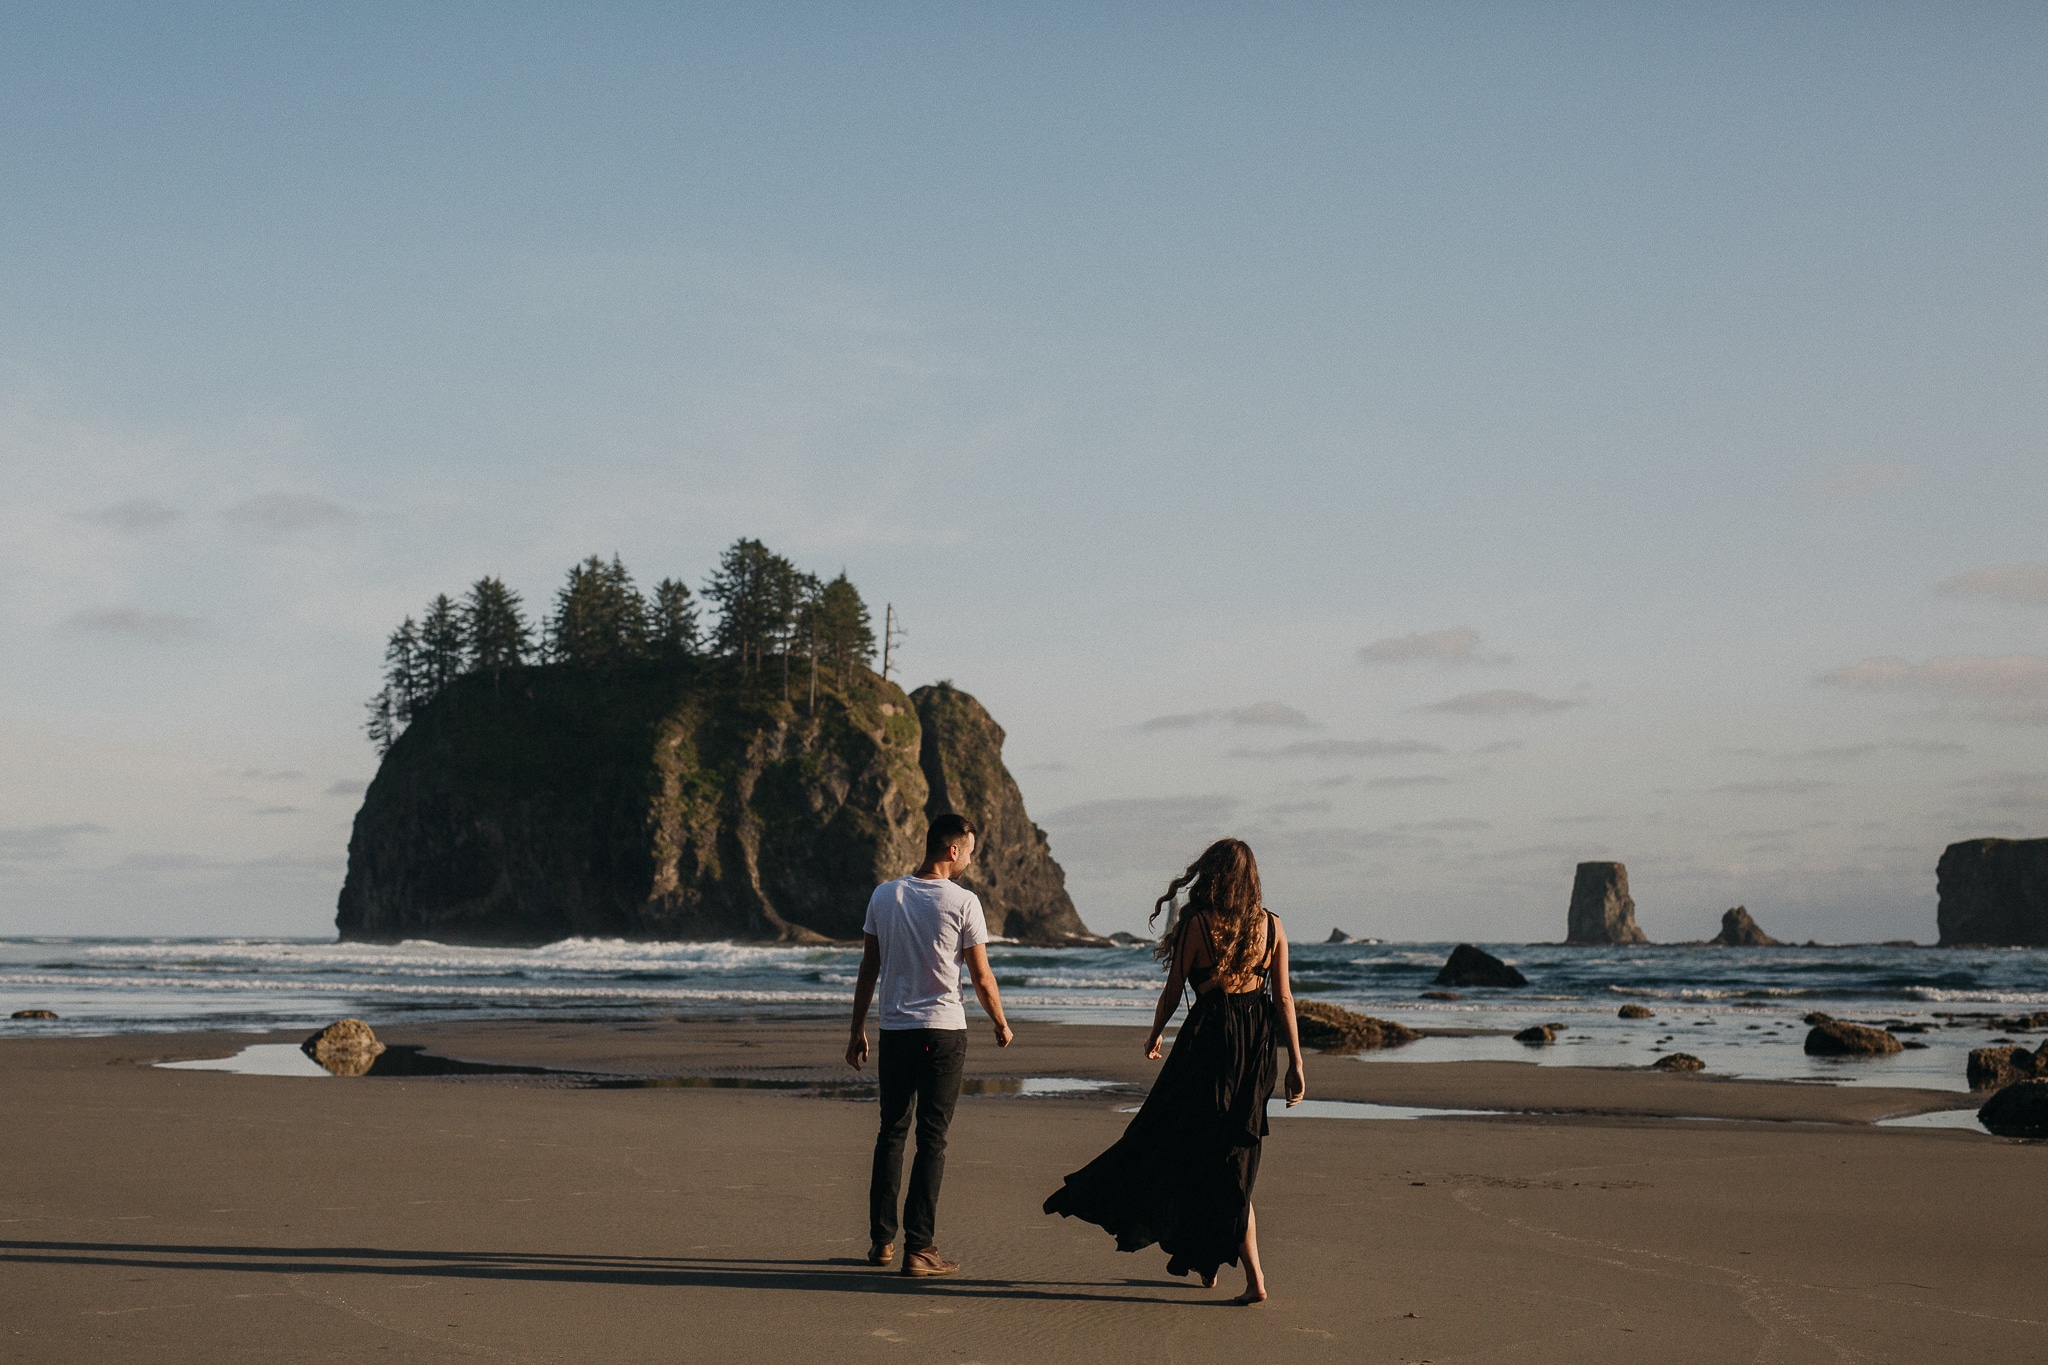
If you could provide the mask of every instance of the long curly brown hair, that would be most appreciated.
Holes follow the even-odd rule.
[[[1160,961],[1170,963],[1177,957],[1184,932],[1197,915],[1208,916],[1211,945],[1217,956],[1214,967],[1218,977],[1226,982],[1244,977],[1255,966],[1264,947],[1259,935],[1264,910],[1257,862],[1249,846],[1234,837],[1217,840],[1169,884],[1148,918],[1148,926],[1164,912],[1170,917],[1154,953]],[[1179,900],[1185,890],[1185,905]]]

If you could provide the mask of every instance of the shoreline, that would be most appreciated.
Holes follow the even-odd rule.
[[[970,1029],[968,1075],[1109,1080],[1116,1093],[962,1096],[949,1153],[939,1244],[964,1265],[957,1279],[910,1282],[862,1264],[872,1103],[735,1087],[573,1088],[526,1076],[292,1079],[151,1066],[304,1036],[230,1032],[0,1040],[0,1112],[15,1158],[0,1170],[0,1299],[8,1357],[42,1362],[510,1359],[520,1361],[1048,1360],[1407,1360],[1796,1362],[2025,1358],[2047,1323],[2029,1307],[2048,1244],[2048,1146],[1938,1129],[1880,1129],[1872,1119],[1945,1098],[1931,1093],[1495,1062],[1371,1066],[1319,1053],[1308,1057],[1310,1099],[1449,1108],[1480,1101],[1528,1112],[1376,1121],[1295,1116],[1273,1121],[1256,1198],[1273,1300],[1253,1311],[1207,1312],[1237,1287],[1230,1271],[1213,1293],[1167,1277],[1158,1249],[1122,1256],[1097,1228],[1040,1214],[1041,1198],[1119,1134],[1150,1075],[1137,1026],[1031,1024],[1006,1052]],[[844,1023],[818,1019],[389,1024],[382,1040],[472,1061],[644,1075],[843,1075]]]

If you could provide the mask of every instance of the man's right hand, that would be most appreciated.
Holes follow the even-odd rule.
[[[869,1046],[864,1029],[851,1037],[846,1050],[846,1061],[854,1070],[860,1071],[869,1054]]]
[[[995,1037],[999,1048],[1007,1048],[1010,1044],[1014,1037],[1014,1032],[1006,1022],[997,1022],[994,1026]]]

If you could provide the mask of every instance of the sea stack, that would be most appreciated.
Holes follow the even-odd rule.
[[[1645,944],[1649,941],[1634,921],[1635,904],[1629,894],[1626,869],[1623,863],[1595,861],[1578,863],[1568,918],[1567,944],[1583,945]]]
[[[1939,861],[1937,874],[1939,946],[2048,946],[2048,838],[2025,840],[1982,838],[1950,844]]]
[[[1765,933],[1749,914],[1745,907],[1737,906],[1724,912],[1720,933],[1709,942],[1709,946],[1783,946],[1781,942]]]

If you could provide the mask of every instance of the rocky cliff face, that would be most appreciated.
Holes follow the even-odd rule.
[[[816,705],[782,700],[779,685],[740,679],[726,661],[684,661],[599,672],[548,665],[461,678],[416,718],[386,756],[356,818],[336,921],[343,940],[393,941],[413,937],[472,944],[536,944],[577,936],[696,940],[733,939],[796,942],[857,939],[871,887],[912,869],[920,859],[930,791],[920,759],[925,747],[918,713],[902,690],[866,673],[843,692],[821,688]],[[1083,932],[1041,835],[1021,854],[1005,845],[1017,822],[1034,831],[999,756],[1001,731],[988,722],[997,750],[982,754],[972,733],[936,748],[953,770],[1000,774],[1015,808],[1002,836],[988,839],[1010,936],[1042,940]],[[1030,900],[1048,882],[1061,893],[1050,903]]]
[[[1568,913],[1567,943],[1593,945],[1642,944],[1649,942],[1634,920],[1635,905],[1629,894],[1626,867],[1620,862],[1584,862],[1577,865],[1572,897]]]
[[[1950,844],[1939,861],[1937,872],[1939,945],[2048,946],[2048,839],[2017,840],[1986,838]]]
[[[1051,856],[1046,834],[1028,818],[1019,788],[1001,760],[1004,732],[975,698],[942,681],[911,693],[921,731],[920,763],[928,788],[925,810],[928,817],[950,812],[966,815],[980,831],[975,858],[957,881],[980,897],[991,934],[1040,940],[1089,936],[1064,886],[1064,872]]]

